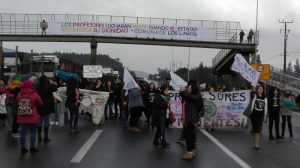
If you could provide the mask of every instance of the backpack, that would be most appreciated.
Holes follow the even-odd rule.
[[[31,94],[27,97],[23,97],[21,94],[21,98],[19,102],[18,103],[18,115],[21,116],[31,116],[32,114],[31,103],[30,98]]]

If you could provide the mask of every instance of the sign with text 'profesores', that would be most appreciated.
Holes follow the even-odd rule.
[[[102,77],[102,66],[98,65],[84,65],[83,68],[83,77],[86,78],[98,78]]]
[[[241,91],[237,91],[221,93],[216,92],[210,93],[205,91],[202,95],[204,101],[205,115],[201,119],[200,124],[199,122],[200,127],[205,128],[245,128],[247,125],[247,118],[244,114],[247,108],[250,103],[250,90],[243,90]],[[178,128],[182,127],[181,119],[182,115],[182,105],[181,98],[178,92],[174,91],[170,91],[169,95],[171,98],[171,111],[173,112],[176,119],[176,122],[172,124],[172,127]]]
[[[216,28],[204,28],[196,26],[183,26],[159,25],[145,24],[119,23],[97,22],[87,22],[69,21],[64,22],[48,22],[49,27],[47,30],[47,35],[68,35],[91,36],[105,36],[120,37],[143,38],[166,39],[182,40],[205,41],[216,41]]]

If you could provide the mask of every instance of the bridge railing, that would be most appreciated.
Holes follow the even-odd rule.
[[[283,70],[279,69],[280,68],[271,67],[270,71],[271,73],[271,77],[269,81],[266,81],[266,83],[277,87],[281,89],[287,89],[291,90],[294,95],[299,95],[300,93],[300,77],[290,76],[290,74],[285,74],[284,75]],[[296,73],[296,75],[300,75],[298,74]],[[294,73],[293,75],[295,75]]]
[[[244,37],[243,40],[241,40],[238,34],[234,34],[228,41],[228,43],[233,43],[250,44],[254,44],[258,45],[259,41],[259,32],[255,33],[254,32],[254,37],[250,38],[252,39],[250,40],[247,39],[248,34],[245,34],[246,40]],[[221,49],[219,53],[213,58],[212,65],[213,68],[217,66],[220,62],[221,61],[231,52],[231,49]]]
[[[49,23],[54,22],[70,21],[93,22],[109,22],[120,23],[143,24],[155,25],[182,26],[195,26],[207,29],[212,29],[216,39],[213,39],[213,41],[220,42],[227,42],[233,35],[237,34],[240,30],[240,22],[224,21],[219,21],[201,20],[162,18],[137,17],[125,16],[94,15],[68,14],[20,14],[0,13],[0,35],[40,35],[42,31],[40,27],[40,23],[44,20]]]

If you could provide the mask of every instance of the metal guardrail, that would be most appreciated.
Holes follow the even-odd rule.
[[[294,95],[299,95],[300,93],[300,74],[298,73],[290,73],[284,74],[282,69],[271,67],[270,70],[271,75],[270,73],[271,79],[268,81],[264,81],[268,84],[277,87],[281,89],[287,89],[291,90]],[[291,76],[292,75],[294,76]],[[297,76],[299,77],[296,77]]]
[[[213,29],[216,37],[215,42],[227,42],[233,35],[237,34],[240,30],[240,22],[224,21],[196,20],[164,18],[135,17],[127,16],[120,16],[98,15],[92,15],[70,14],[24,14],[4,13],[0,13],[0,35],[40,35],[41,33],[40,23],[44,20],[49,23],[54,22],[70,21],[91,22],[111,22],[120,23],[143,24],[157,25],[180,26],[195,26],[208,29]]]
[[[238,39],[238,34],[233,35],[231,39],[228,40],[228,43],[232,43],[249,44],[254,44],[258,45],[259,43],[259,32],[255,33],[254,34],[254,39],[250,41],[246,38],[246,40],[243,39],[241,42],[239,38]],[[228,55],[231,51],[231,49],[221,49],[219,53],[214,57],[212,63],[212,67],[214,68]],[[247,35],[249,34],[245,34],[245,37],[249,36]]]

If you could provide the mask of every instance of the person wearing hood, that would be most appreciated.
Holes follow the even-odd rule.
[[[39,152],[38,151],[35,146],[36,132],[37,125],[40,121],[40,117],[37,110],[38,108],[39,107],[43,105],[42,99],[40,97],[33,89],[32,82],[28,80],[25,80],[21,86],[21,91],[17,94],[18,108],[17,123],[20,124],[21,128],[20,136],[21,152],[23,154],[28,152],[28,150],[26,147],[26,135],[27,129],[30,129],[31,134],[30,137],[30,152],[33,153]]]
[[[291,138],[293,137],[292,126],[291,118],[292,116],[292,109],[296,107],[295,99],[291,93],[291,91],[287,89],[285,89],[283,94],[280,99],[281,104],[281,108],[280,112],[282,119],[282,133],[281,135],[283,139],[285,135],[285,131],[286,123],[288,123],[288,127],[290,135],[290,139]]]

